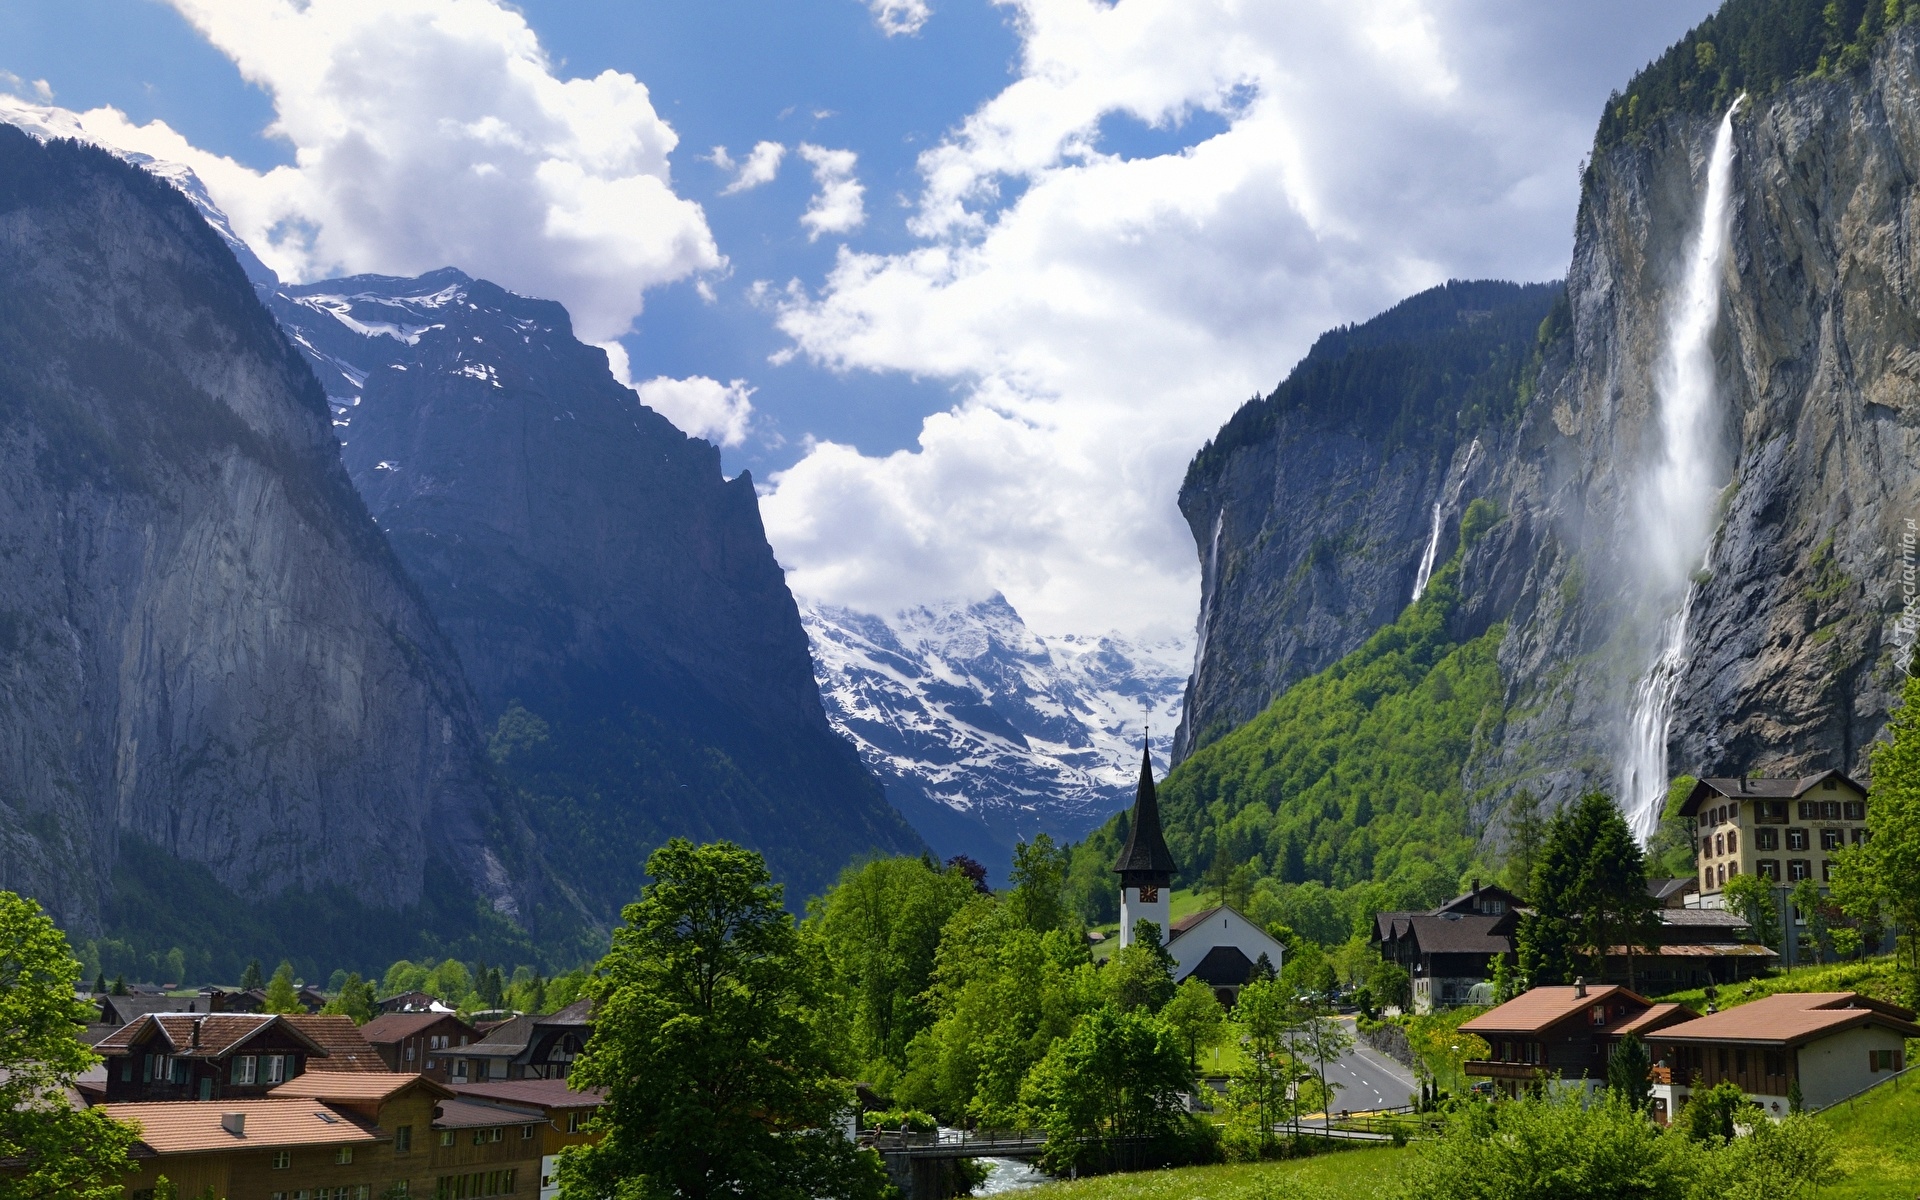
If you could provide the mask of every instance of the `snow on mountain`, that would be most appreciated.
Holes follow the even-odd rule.
[[[1150,722],[1156,761],[1163,764],[1179,714],[1192,648],[1184,639],[1137,643],[1114,636],[1042,637],[1032,632],[1003,596],[976,603],[911,609],[887,618],[803,601],[802,618],[812,642],[816,672],[831,724],[850,739],[887,786],[889,798],[942,855],[968,854],[1004,881],[1014,842],[1045,831],[1057,839],[1080,837],[1130,802],[1137,777],[1143,724]]]

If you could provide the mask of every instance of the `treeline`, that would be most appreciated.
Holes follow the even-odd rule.
[[[1758,100],[1797,78],[1844,74],[1864,65],[1882,37],[1920,12],[1917,0],[1730,0],[1633,78],[1624,93],[1615,92],[1608,102],[1596,136],[1597,148],[1603,150],[1638,137],[1675,112],[1717,117],[1743,92]]]
[[[1188,886],[1202,885],[1264,925],[1281,927],[1328,946],[1368,932],[1376,911],[1431,907],[1458,891],[1476,869],[1477,842],[1461,777],[1475,738],[1501,719],[1504,692],[1496,657],[1503,627],[1461,644],[1450,631],[1458,607],[1459,552],[1433,578],[1421,600],[1338,664],[1289,688],[1260,716],[1194,753],[1172,772],[1159,791],[1166,838]],[[1118,907],[1110,869],[1126,836],[1128,814],[1122,813],[1072,849],[1069,890],[1076,913],[1091,923],[1113,920]],[[1462,550],[1482,535],[1498,515],[1488,502],[1475,500],[1462,521]]]
[[[1215,474],[1236,449],[1268,439],[1283,416],[1300,412],[1315,424],[1353,429],[1391,449],[1409,441],[1460,439],[1486,426],[1510,421],[1527,402],[1540,348],[1555,336],[1568,318],[1563,285],[1452,281],[1409,298],[1362,324],[1336,328],[1324,334],[1272,394],[1245,403],[1190,463],[1183,493]]]

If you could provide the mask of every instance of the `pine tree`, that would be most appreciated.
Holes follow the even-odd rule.
[[[1637,1111],[1646,1112],[1651,1106],[1651,1060],[1646,1047],[1636,1035],[1627,1034],[1615,1047],[1609,1058],[1607,1074],[1607,1087]]]
[[[240,989],[244,991],[264,988],[265,982],[262,964],[258,959],[253,959],[246,967],[240,981]]]

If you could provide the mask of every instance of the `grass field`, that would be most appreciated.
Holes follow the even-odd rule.
[[[1877,999],[1901,1003],[1900,984],[1893,959],[1888,956],[1838,964],[1797,967],[1768,978],[1718,988],[1717,1003],[1723,1009],[1776,993],[1854,991]],[[1663,1001],[1682,1003],[1700,1012],[1705,1012],[1705,989],[1692,989],[1657,997]]]
[[[1407,1150],[1387,1148],[1336,1151],[1305,1159],[1277,1162],[1199,1167],[1114,1175],[1052,1184],[1019,1193],[1022,1200],[1371,1200],[1384,1194],[1398,1178],[1409,1155]]]
[[[1911,1200],[1920,1193],[1920,1079],[1915,1071],[1860,1098],[1822,1113],[1816,1118],[1834,1130],[1840,1143],[1840,1167],[1846,1174],[1842,1181],[1821,1190],[1822,1200]]]

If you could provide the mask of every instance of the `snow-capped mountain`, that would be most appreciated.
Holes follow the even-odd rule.
[[[1059,839],[1080,837],[1130,802],[1138,771],[1142,726],[1150,723],[1156,762],[1164,766],[1191,659],[1191,646],[1182,639],[1136,643],[1116,637],[1042,637],[1032,632],[1003,596],[975,604],[912,609],[887,617],[803,602],[801,615],[812,642],[815,669],[831,725],[850,738],[887,787],[890,799],[942,855],[965,853],[986,865],[997,882],[1005,879],[1014,842],[1044,831]]]

